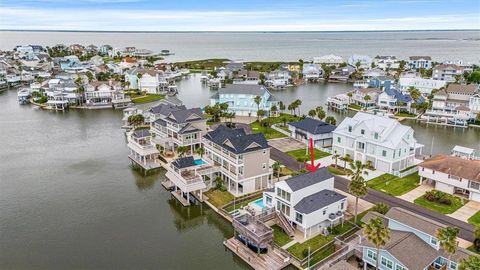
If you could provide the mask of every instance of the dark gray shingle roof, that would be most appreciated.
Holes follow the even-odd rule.
[[[263,96],[265,92],[268,92],[268,90],[262,86],[260,85],[239,84],[229,84],[224,88],[220,88],[218,91],[219,94],[243,94],[248,95]]]
[[[172,165],[179,169],[195,166],[195,161],[193,157],[189,156],[189,157],[178,158],[172,162]]]
[[[296,191],[312,185],[326,180],[332,178],[333,176],[327,169],[326,167],[322,167],[318,169],[314,172],[315,173],[310,172],[292,177],[286,180],[287,185],[293,190],[291,191]]]
[[[137,130],[133,132],[132,136],[133,136],[137,138],[141,138],[145,137],[150,136],[150,131],[147,129],[140,129],[142,130]]]
[[[182,105],[183,106],[177,106],[172,104],[168,104],[162,103],[154,107],[150,108],[149,112],[156,114],[167,115],[174,111],[181,110],[186,110],[186,107]]]
[[[225,126],[221,125],[212,131],[207,133],[204,137],[207,139],[236,154],[239,154],[262,149],[266,149],[270,147],[267,141],[262,133],[250,134],[246,134],[242,128],[231,129]],[[255,142],[258,146],[254,147],[249,147]],[[227,144],[229,141],[233,148]]]
[[[309,214],[321,209],[331,204],[342,200],[347,197],[336,192],[331,190],[326,189],[305,197],[294,206],[295,211],[305,214]]]
[[[167,118],[172,121],[178,123],[184,123],[198,120],[203,119],[203,113],[201,109],[199,108],[190,108],[192,109],[187,109],[172,111]],[[190,117],[194,114],[198,116],[193,119],[187,119]]]
[[[290,122],[289,125],[291,125],[299,129],[303,130],[312,134],[320,134],[329,133],[335,130],[336,126],[328,124],[322,121],[316,119],[310,118],[309,119],[308,117],[303,120],[296,122]]]

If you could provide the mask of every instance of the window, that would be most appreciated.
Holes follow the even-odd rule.
[[[352,132],[352,126],[349,126],[348,129],[349,132]]]
[[[342,211],[344,208],[344,203],[342,200],[340,208]]]
[[[263,163],[262,165],[262,169],[266,169],[266,163]]]
[[[395,270],[407,270],[407,268],[406,268],[401,265],[397,264]]]
[[[365,130],[363,129],[361,129],[361,134],[364,135],[365,134]]]
[[[438,242],[437,243],[437,239],[432,237],[431,239],[430,237],[430,243],[435,246],[437,246]]]
[[[374,261],[376,261],[376,252],[372,250],[368,249],[367,252],[367,257]]]
[[[387,154],[386,150],[382,150],[382,156],[385,157],[386,157],[386,152]]]
[[[457,263],[456,263],[452,261],[451,261],[449,265],[449,269],[454,270],[458,269],[457,268]]]
[[[377,132],[374,134],[374,138],[377,139],[378,139],[378,133]]]
[[[381,261],[382,266],[384,266],[388,268],[389,269],[393,269],[393,262],[382,256]]]
[[[267,204],[271,204],[272,202],[272,198],[270,196],[266,196],[266,202]]]
[[[326,209],[323,210],[323,215],[326,215]]]
[[[337,137],[337,142],[340,143],[341,143],[341,138],[339,137]]]
[[[296,220],[295,218],[296,222],[297,222],[301,224],[302,222],[303,224],[303,218],[302,214],[301,214],[297,212],[296,215]]]

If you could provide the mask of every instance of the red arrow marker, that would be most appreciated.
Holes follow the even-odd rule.
[[[311,164],[306,163],[305,166],[306,169],[313,173],[320,167],[320,163],[316,165],[315,166],[314,159],[314,154],[313,141],[311,137],[310,140],[310,148]]]

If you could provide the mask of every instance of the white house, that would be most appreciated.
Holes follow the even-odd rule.
[[[448,82],[455,82],[457,76],[462,76],[465,70],[461,67],[453,64],[442,64],[434,67],[432,73],[432,78],[435,80],[440,80]]]
[[[400,64],[400,61],[394,56],[390,55],[384,56],[377,55],[374,59],[374,64],[379,68],[384,70],[389,69],[395,69],[399,68]]]
[[[370,68],[373,61],[371,57],[367,55],[353,55],[348,58],[348,64],[352,65],[353,66],[357,66],[358,62],[359,64],[359,68],[369,69]]]
[[[332,131],[335,130],[336,126],[326,123],[320,120],[307,117],[307,118],[296,122],[292,122],[288,123],[288,128],[290,132],[290,136],[305,143],[309,146],[309,140],[312,139],[314,146],[318,148],[322,148],[331,147],[332,143]]]
[[[263,193],[263,202],[266,207],[273,208],[284,216],[292,226],[303,233],[305,238],[316,234],[325,232],[328,227],[340,222],[344,217],[344,213],[347,207],[347,197],[334,191],[334,176],[328,171],[326,167],[321,167],[313,173],[307,173],[295,176],[283,181],[277,182],[274,188]]]
[[[432,91],[434,89],[439,89],[445,87],[447,82],[446,81],[430,79],[423,78],[417,77],[400,77],[398,83],[402,92],[408,92],[409,88],[413,87],[419,90],[421,94],[425,96],[429,95]]]
[[[338,56],[333,54],[329,54],[319,57],[314,57],[313,59],[313,63],[316,64],[339,65],[345,62],[341,56]]]
[[[321,78],[322,78],[323,73],[323,69],[321,68],[319,64],[315,64],[311,63],[309,64],[304,64],[302,72],[304,79],[308,81],[315,81]]]
[[[125,73],[125,82],[127,82],[130,89],[138,89],[145,92],[149,93],[154,94],[159,92],[159,85],[160,83],[158,73],[157,71],[150,69],[137,68],[133,68]]]
[[[410,56],[408,61],[408,65],[412,68],[417,69],[421,68],[426,69],[430,69],[432,66],[432,60],[430,56]]]
[[[471,160],[460,157],[442,155],[438,155],[430,159],[418,164],[419,170],[420,181],[429,181],[434,183],[436,189],[451,194],[458,194],[466,196],[468,199],[480,202],[480,160]]]
[[[414,161],[415,155],[420,153],[423,145],[417,143],[414,137],[414,130],[410,127],[401,124],[397,121],[388,117],[359,112],[355,116],[345,118],[337,128],[333,132],[333,143],[332,150],[344,157],[347,153],[353,160],[358,160],[364,163],[370,161],[375,168],[386,173],[393,173],[393,171],[399,171],[412,165]]]
[[[373,88],[369,87],[370,88],[359,88],[355,90],[352,97],[352,101],[356,104],[361,106],[367,108],[375,107],[377,103],[378,99],[378,97],[382,92],[381,90],[377,88]]]

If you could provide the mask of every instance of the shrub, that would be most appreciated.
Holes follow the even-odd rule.
[[[453,202],[454,198],[452,195],[436,190],[430,190],[432,191],[427,191],[424,196],[425,199],[431,202],[435,202],[446,205],[451,205]]]
[[[386,204],[384,203],[377,203],[373,208],[372,210],[381,214],[385,214],[389,211],[390,207]]]

